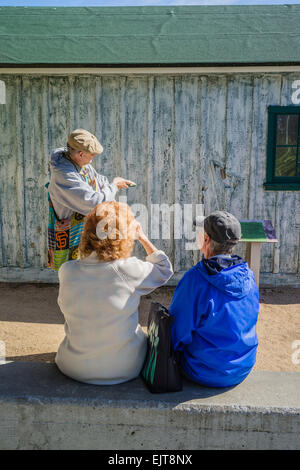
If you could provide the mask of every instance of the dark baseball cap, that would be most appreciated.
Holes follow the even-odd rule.
[[[219,243],[224,243],[228,241],[233,243],[237,243],[241,237],[241,226],[239,221],[231,213],[224,211],[216,211],[207,216],[204,220],[204,229],[211,239]]]

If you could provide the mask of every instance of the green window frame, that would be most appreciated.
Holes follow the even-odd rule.
[[[266,190],[300,190],[300,106],[294,105],[287,106],[268,106],[268,128],[267,151],[267,158],[266,179],[264,186]]]

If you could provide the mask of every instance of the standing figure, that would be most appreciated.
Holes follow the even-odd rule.
[[[83,129],[75,129],[68,138],[67,147],[59,148],[52,151],[50,163],[51,175],[49,187],[49,210],[48,233],[48,267],[57,271],[63,263],[71,259],[77,259],[79,245],[85,217],[100,203],[104,201],[114,201],[117,191],[122,188],[127,188],[131,181],[116,176],[110,184],[106,177],[97,173],[91,164],[92,159],[103,152],[103,147],[94,135]]]

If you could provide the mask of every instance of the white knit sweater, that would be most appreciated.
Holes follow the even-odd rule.
[[[65,319],[65,337],[59,347],[55,360],[58,367],[65,375],[82,382],[94,384],[115,384],[127,381],[137,377],[143,365],[146,352],[146,336],[138,322],[138,308],[141,296],[166,283],[173,273],[171,264],[164,251],[156,251],[146,257],[146,261],[142,261],[134,257],[107,262],[99,262],[94,252],[87,258],[67,262],[62,265],[58,273],[60,282],[58,302]]]

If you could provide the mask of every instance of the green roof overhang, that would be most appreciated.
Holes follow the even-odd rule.
[[[0,7],[0,67],[23,66],[146,66],[173,65],[179,66],[214,65],[267,65],[300,64],[300,5],[274,5],[270,6],[212,6],[152,7],[60,7],[56,8],[38,7]]]

